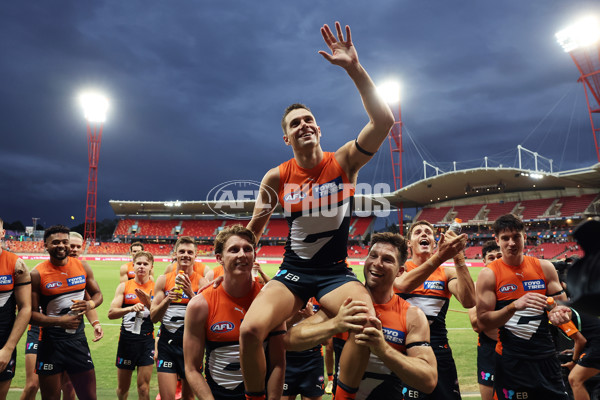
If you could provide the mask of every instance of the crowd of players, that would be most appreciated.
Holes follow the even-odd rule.
[[[192,237],[180,237],[174,248],[175,264],[153,281],[153,255],[141,249],[133,255],[132,265],[121,267],[121,280],[109,309],[110,319],[122,319],[116,362],[118,370],[117,398],[127,398],[133,370],[137,369],[138,398],[147,399],[152,366],[156,364],[160,398],[166,400],[176,399],[178,381],[182,382],[182,398],[259,400],[302,397],[320,398],[325,383],[319,346],[332,337],[336,356],[335,399],[459,399],[461,395],[445,322],[452,295],[466,308],[474,308],[472,321],[478,332],[497,332],[494,356],[482,356],[480,384],[493,383],[494,396],[499,399],[568,399],[548,321],[570,333],[576,328],[568,323],[576,312],[562,305],[549,309],[547,299],[567,300],[552,263],[523,255],[524,225],[513,214],[499,217],[492,226],[500,253],[481,272],[475,286],[462,254],[468,237],[448,231],[436,240],[433,227],[427,221],[416,221],[405,238],[391,233],[374,234],[364,264],[364,285],[346,264],[349,223],[358,171],[374,156],[395,121],[360,62],[349,31],[336,22],[335,33],[325,24],[320,31],[331,52],[319,52],[327,61],[344,69],[357,87],[369,120],[358,136],[332,153],[321,150],[321,131],[310,108],[298,103],[287,108],[282,119],[283,139],[293,150],[294,158],[268,171],[261,184],[252,219],[246,227],[238,225],[223,229],[215,238],[214,253],[222,271],[210,270],[195,262],[197,247]],[[46,230],[43,241],[50,258],[29,271],[20,258],[7,251],[0,252],[0,297],[1,305],[0,394],[5,398],[14,372],[17,342],[29,324],[40,327],[35,368],[42,399],[59,399],[61,390],[69,391],[65,373],[78,399],[96,399],[96,377],[83,327],[83,314],[90,318],[97,340],[103,335],[96,316],[91,314],[104,300],[89,264],[70,255],[72,240],[67,227],[54,226]],[[283,261],[275,277],[253,278],[257,244],[277,203],[283,207],[290,229]],[[578,400],[587,395],[576,386],[598,372],[597,320],[581,320],[579,339],[568,379]],[[153,323],[162,321],[156,344],[153,338]],[[209,282],[205,275],[223,278]],[[454,267],[441,265],[452,258]]]

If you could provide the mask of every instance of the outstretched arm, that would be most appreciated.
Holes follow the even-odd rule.
[[[246,227],[256,235],[257,244],[266,226],[266,225],[277,204],[278,200],[277,196],[279,188],[280,178],[278,168],[273,168],[266,173],[262,180],[257,198],[255,202],[252,218]]]
[[[359,61],[356,49],[353,44],[349,26],[345,27],[346,39],[343,35],[340,23],[335,22],[336,36],[326,24],[321,29],[321,34],[331,53],[323,51],[318,51],[327,61],[344,69],[353,81],[358,90],[369,119],[367,124],[358,135],[357,142],[352,141],[347,143],[336,152],[336,158],[347,173],[350,180],[354,182],[355,176],[359,169],[369,161],[385,139],[394,123],[394,117],[389,106],[385,102],[378,93],[375,85]]]
[[[187,356],[184,356],[186,380],[190,385],[195,396],[201,399],[207,399],[209,400],[214,398],[208,385],[203,375],[203,365],[206,335],[205,334],[205,326],[208,316],[209,307],[203,295],[199,295],[191,299],[187,307],[184,322],[183,352]]]

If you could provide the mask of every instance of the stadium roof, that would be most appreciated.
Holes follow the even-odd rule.
[[[590,167],[555,173],[539,172],[514,168],[478,168],[448,172],[413,183],[397,191],[372,198],[373,202],[382,204],[382,198],[393,207],[420,208],[435,204],[451,201],[465,204],[489,201],[481,196],[507,196],[512,194],[531,195],[543,193],[549,193],[544,197],[573,195],[582,191],[600,192],[600,162]],[[110,200],[110,204],[117,216],[122,217],[179,218],[213,218],[217,215],[225,216],[234,214],[239,218],[250,218],[254,205],[254,200],[233,200],[221,201],[211,200],[189,201],[132,201]],[[357,203],[360,204],[364,196],[357,196]],[[282,212],[279,207],[274,212]]]

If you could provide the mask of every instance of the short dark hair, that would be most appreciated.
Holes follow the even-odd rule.
[[[282,117],[281,124],[284,134],[286,134],[286,124],[285,120],[288,114],[292,111],[298,109],[304,109],[312,113],[312,112],[309,107],[301,103],[295,103],[290,105],[286,108]]]
[[[131,251],[134,246],[142,247],[141,248],[142,252],[144,249],[144,247],[142,243],[138,241],[135,242],[131,243],[129,250]]]
[[[43,239],[45,243],[47,239],[47,238],[52,235],[58,233],[64,233],[68,235],[70,234],[70,229],[67,227],[63,225],[53,225],[45,230]]]
[[[174,249],[175,253],[177,251],[178,247],[182,244],[192,244],[195,246],[196,246],[196,242],[194,238],[190,236],[183,236],[179,237],[175,244]]]
[[[435,236],[436,228],[429,222],[425,220],[419,220],[413,223],[412,223],[409,229],[407,237],[410,239],[412,232],[416,226],[421,225],[425,225],[431,228]]]
[[[510,231],[523,232],[525,231],[525,227],[523,223],[519,218],[512,214],[506,214],[497,218],[493,224],[492,228],[496,236],[498,236],[500,232],[506,230]]]
[[[494,240],[490,240],[490,241],[485,242],[482,248],[482,258],[486,258],[487,253],[494,251],[498,251],[501,249],[498,245]]]
[[[253,232],[240,224],[235,224],[237,225],[232,225],[225,228],[219,232],[214,241],[214,254],[222,254],[224,249],[224,245],[229,238],[233,236],[238,236],[244,238],[249,241],[252,245],[255,250],[256,246],[256,237]]]
[[[135,262],[138,258],[143,257],[143,256],[147,258],[150,263],[153,264],[154,262],[154,258],[152,254],[150,252],[142,250],[134,255],[132,260],[134,263],[135,265]]]
[[[369,248],[369,252],[376,243],[385,243],[389,244],[393,246],[397,249],[399,266],[403,266],[406,261],[408,256],[408,248],[406,240],[402,235],[396,233],[386,232],[381,233],[377,233],[373,234]]]

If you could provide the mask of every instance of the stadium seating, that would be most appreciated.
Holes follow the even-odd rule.
[[[481,259],[482,257],[482,250],[483,246],[470,246],[465,249],[465,258],[470,259]]]
[[[483,204],[475,204],[477,205],[472,205],[454,206],[453,210],[454,218],[459,218],[465,223],[472,220],[476,220],[479,218],[476,218],[483,208]]]
[[[486,208],[488,211],[487,217],[487,221],[492,222],[496,220],[499,217],[505,214],[512,213],[516,206],[517,206],[517,202],[512,201],[514,202],[494,203],[490,204],[486,204]]]
[[[366,217],[362,218],[352,217],[350,224],[350,238],[355,239],[359,239],[363,238],[366,234],[368,229],[374,220],[374,217]]]
[[[217,228],[223,225],[224,221],[222,220],[183,220],[182,223],[182,228],[181,235],[196,237],[214,237],[217,232]]]
[[[520,206],[523,207],[522,216],[522,220],[527,220],[543,218],[543,217],[548,216],[547,211],[556,200],[555,198],[550,198],[546,199],[527,200],[520,203]]]
[[[277,258],[283,257],[284,251],[284,246],[276,245],[278,246],[262,246],[258,251],[258,257],[279,257]]]
[[[424,208],[417,216],[416,220],[424,220],[429,222],[433,224],[443,223],[445,220],[447,215],[451,211],[452,207],[442,207],[438,208]]]
[[[568,197],[563,197],[559,199],[558,204],[560,204],[559,212],[560,216],[565,217],[570,217],[581,216],[594,200],[596,198],[596,194],[589,194],[587,195],[583,195],[579,197],[574,196]]]
[[[131,230],[130,232],[131,227],[135,224],[135,221],[130,219],[124,219],[126,220],[121,220],[119,221],[115,230],[114,235],[123,235],[123,236],[131,234]]]
[[[20,241],[6,240],[5,244],[9,251],[16,253],[44,253],[45,249],[43,241]]]
[[[272,218],[267,225],[263,237],[268,240],[281,240],[281,238],[287,238],[289,231],[287,220],[283,219],[274,219]]]

